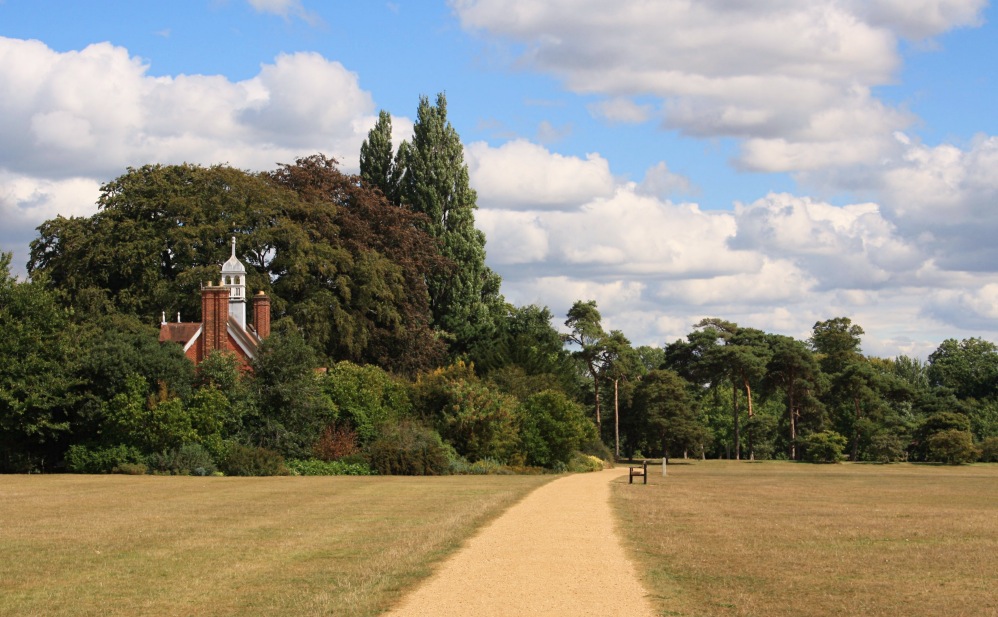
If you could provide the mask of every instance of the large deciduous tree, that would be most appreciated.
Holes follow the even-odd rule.
[[[200,312],[200,286],[219,279],[218,265],[229,257],[229,236],[238,234],[237,255],[248,267],[247,284],[251,290],[265,290],[271,297],[274,320],[289,315],[301,327],[309,343],[326,359],[371,362],[410,374],[436,364],[444,350],[431,329],[425,273],[448,270],[434,240],[421,229],[424,219],[407,209],[394,206],[375,190],[364,188],[358,178],[339,173],[333,160],[317,154],[267,174],[253,174],[225,166],[151,165],[132,170],[103,186],[96,215],[86,218],[55,218],[39,227],[40,235],[32,244],[29,273],[43,276],[75,306],[89,295],[100,295],[122,312],[156,324],[162,311],[195,322]]]

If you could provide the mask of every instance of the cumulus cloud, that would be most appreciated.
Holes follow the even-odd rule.
[[[604,95],[606,100],[590,106],[591,111],[615,122],[639,122],[646,118],[650,108],[632,103],[634,96],[653,96],[662,101],[664,126],[697,137],[730,136],[746,140],[738,164],[747,169],[762,171],[798,171],[877,162],[894,151],[891,134],[910,125],[914,118],[871,97],[870,88],[892,82],[899,66],[898,37],[928,37],[956,27],[978,23],[985,4],[984,0],[919,0],[917,8],[900,0],[840,2],[833,0],[743,2],[664,0],[652,3],[633,0],[609,4],[595,0],[556,0],[540,4],[526,0],[452,0],[451,4],[466,29],[479,31],[516,44],[519,64],[556,76],[577,93]]]
[[[584,159],[552,153],[543,147],[518,138],[494,149],[484,142],[471,143],[465,150],[472,184],[479,192],[479,205],[486,208],[500,206],[505,209],[561,209],[574,207],[593,198],[611,195],[614,189],[614,180],[607,160],[594,153]]]
[[[360,88],[357,75],[313,53],[281,54],[252,78],[236,82],[210,75],[149,76],[148,65],[123,48],[106,43],[93,44],[79,51],[56,52],[41,42],[0,37],[0,143],[0,176],[4,177],[1,206],[4,218],[3,247],[16,250],[19,265],[37,225],[58,213],[66,215],[92,210],[100,184],[123,173],[127,167],[151,163],[225,163],[247,169],[271,169],[279,162],[292,162],[295,157],[321,151],[338,159],[346,171],[357,171],[359,147],[376,118],[372,96]],[[411,133],[411,121],[399,118],[397,131]]]

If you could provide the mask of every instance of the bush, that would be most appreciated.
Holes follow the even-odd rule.
[[[314,445],[312,449],[314,457],[323,461],[335,461],[361,452],[358,444],[358,434],[349,427],[332,424],[325,428],[319,439]]]
[[[326,461],[318,459],[294,459],[287,462],[287,466],[292,475],[305,476],[329,476],[346,475],[363,476],[372,475],[372,471],[366,463],[347,463],[340,461]]]
[[[568,462],[566,470],[570,472],[591,472],[602,471],[604,468],[604,460],[596,456],[585,454],[581,452],[575,452]]]
[[[981,442],[980,446],[981,452],[981,456],[980,460],[983,462],[998,462],[998,437],[989,437]]]
[[[522,407],[523,419],[522,439],[527,461],[532,465],[549,467],[558,462],[567,463],[573,452],[578,450],[584,442],[592,441],[596,435],[595,425],[586,417],[584,409],[560,391],[546,390],[529,396],[524,402]]]
[[[607,467],[613,467],[614,454],[606,444],[602,442],[599,438],[594,436],[581,444],[579,451],[584,454],[598,458],[605,462]]]
[[[449,462],[446,449],[439,436],[436,432],[410,421],[405,421],[393,427],[386,427],[384,431],[368,445],[367,454],[370,467],[379,474],[386,475],[443,475],[449,471]]]
[[[908,455],[904,441],[896,434],[886,431],[879,431],[870,438],[869,444],[865,452],[865,458],[869,460],[884,463],[898,462],[907,460]]]
[[[139,463],[125,463],[120,465],[113,470],[113,473],[128,475],[143,475],[147,473],[148,469],[146,465]]]
[[[67,467],[70,472],[95,474],[100,473],[110,473],[123,465],[132,464],[141,464],[144,460],[142,453],[135,447],[121,445],[101,448],[95,447],[91,448],[83,445],[73,445],[69,447],[66,457]]]
[[[153,454],[148,457],[146,462],[152,473],[175,475],[211,476],[216,470],[215,462],[209,451],[203,446],[199,444],[185,444],[179,448]]]
[[[970,432],[956,429],[950,429],[938,432],[929,437],[926,444],[928,460],[942,462],[948,464],[956,465],[975,461],[981,453],[974,445],[972,436]]]
[[[227,455],[222,464],[222,471],[228,475],[237,476],[266,476],[289,475],[289,471],[285,465],[284,458],[277,452],[260,447],[236,444],[231,446]]]
[[[820,432],[812,433],[801,439],[802,453],[803,460],[813,463],[837,463],[845,459],[844,451],[847,445],[847,439],[835,431],[822,431]]]
[[[468,468],[467,473],[473,475],[512,475],[512,471],[507,466],[500,462],[492,459],[485,458],[474,462]]]

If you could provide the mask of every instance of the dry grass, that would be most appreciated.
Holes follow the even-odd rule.
[[[86,616],[147,615],[374,615],[398,600],[404,591],[429,574],[433,564],[455,548],[478,527],[552,476],[471,476],[432,478],[204,478],[64,475],[60,476],[0,476],[0,615]]]
[[[632,550],[662,615],[731,616],[948,616],[998,616],[998,466],[942,467],[903,465],[817,465],[710,461],[668,466],[668,477],[662,478],[660,466],[649,468],[649,486],[627,485],[625,478],[613,486],[613,500]]]

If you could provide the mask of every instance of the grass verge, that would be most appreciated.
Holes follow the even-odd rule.
[[[649,468],[649,485],[628,485],[626,476],[613,485],[613,500],[626,540],[661,615],[734,616],[822,616],[843,615],[923,617],[945,615],[998,616],[998,466],[941,467],[909,465],[813,465],[773,462],[760,463],[709,461],[668,467],[668,477],[662,477],[660,467]]]
[[[375,615],[392,604],[476,529],[553,476],[462,476],[427,478],[387,477],[218,478],[54,475],[50,476],[0,476],[0,615],[88,616],[149,615],[333,615],[354,616]]]

